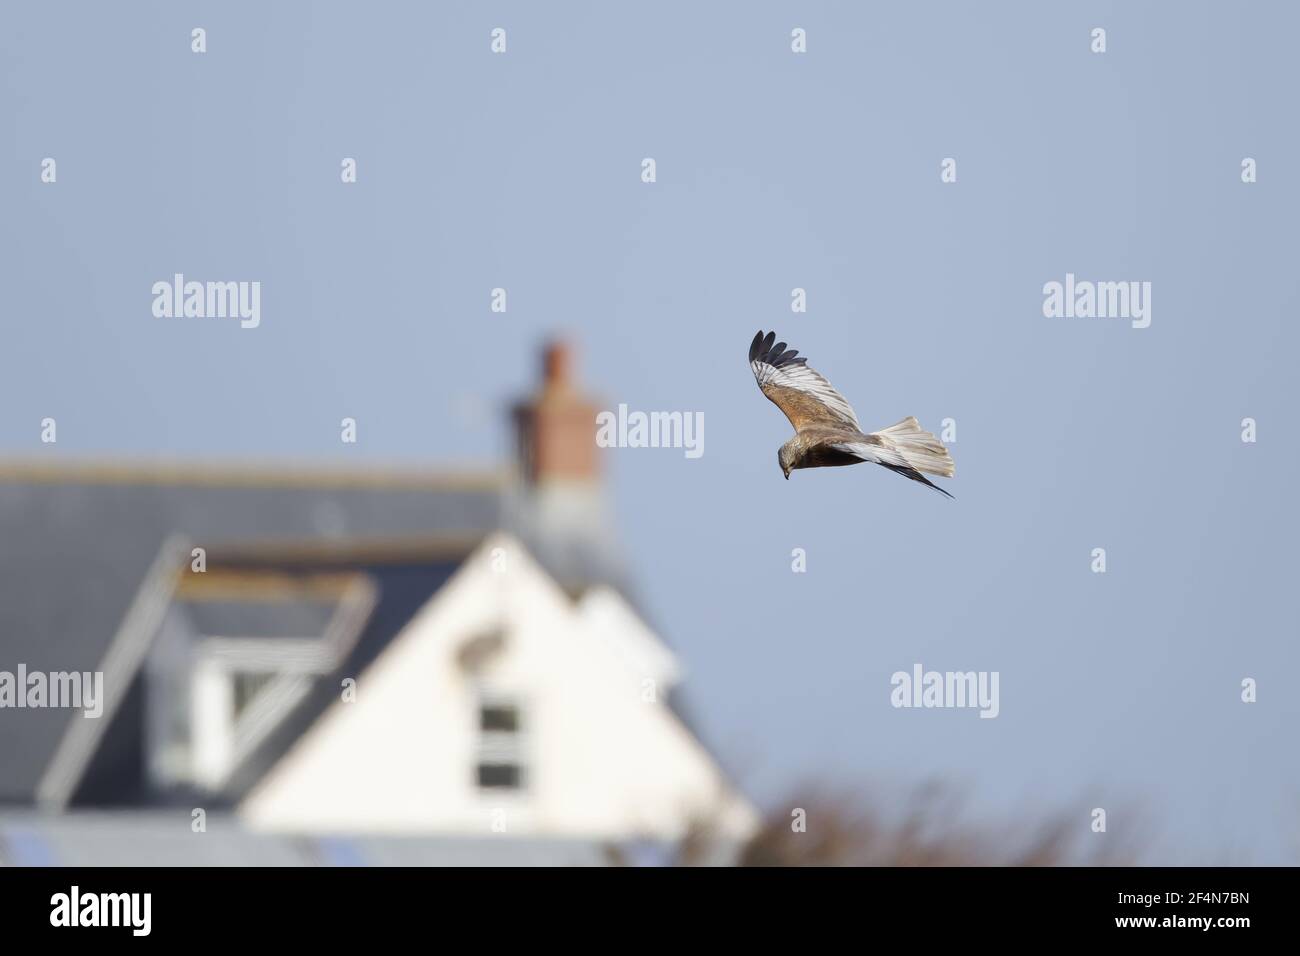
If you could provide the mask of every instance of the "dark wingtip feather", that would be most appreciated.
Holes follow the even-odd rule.
[[[915,469],[909,467],[890,464],[882,461],[881,464],[888,469],[912,480],[923,484],[948,497],[955,500],[953,495],[941,487],[928,480],[925,476]]]
[[[776,332],[765,333],[760,330],[756,335],[751,345],[749,354],[750,362],[759,361],[777,368],[792,365],[806,365],[807,361],[806,357],[798,357],[798,349],[787,349],[787,342],[776,342]]]

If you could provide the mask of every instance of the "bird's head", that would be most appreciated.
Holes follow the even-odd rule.
[[[790,475],[793,465],[793,456],[788,448],[783,445],[778,449],[778,461],[786,480],[789,480]]]

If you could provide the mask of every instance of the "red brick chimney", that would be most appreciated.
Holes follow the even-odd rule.
[[[567,343],[552,341],[543,351],[543,377],[541,387],[532,399],[516,405],[514,413],[519,446],[519,461],[524,479],[531,485],[543,485],[555,482],[595,483],[600,478],[595,438],[598,406],[579,392],[573,379],[573,351]]]

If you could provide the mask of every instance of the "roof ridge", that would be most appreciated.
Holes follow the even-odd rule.
[[[216,486],[360,487],[441,490],[499,490],[507,483],[508,470],[500,466],[458,466],[450,468],[418,463],[340,463],[338,459],[279,461],[209,461],[175,458],[141,458],[133,460],[54,458],[0,459],[0,482],[127,484],[183,484]]]

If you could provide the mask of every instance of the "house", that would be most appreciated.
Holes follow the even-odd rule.
[[[539,392],[513,410],[520,455],[511,468],[479,475],[68,464],[0,464],[0,670],[103,673],[102,715],[50,708],[0,709],[0,862],[146,862],[150,853],[172,862],[213,862],[215,841],[186,841],[200,816],[231,836],[219,852],[267,862],[604,862],[613,846],[627,859],[646,847],[669,847],[702,828],[733,847],[753,832],[757,815],[680,715],[681,663],[640,614],[612,533],[593,434],[596,408],[575,386],[566,348],[550,347]]]

